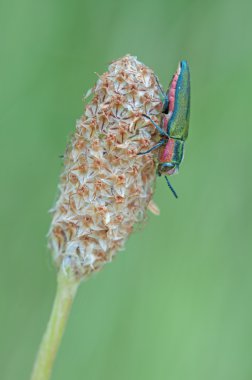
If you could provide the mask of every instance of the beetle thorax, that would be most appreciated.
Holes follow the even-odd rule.
[[[166,144],[164,144],[164,146],[160,148],[158,161],[159,159],[158,171],[159,176],[163,174],[167,175],[171,175],[176,173],[183,158],[183,154],[184,142],[181,140],[177,140],[172,138],[168,138]]]

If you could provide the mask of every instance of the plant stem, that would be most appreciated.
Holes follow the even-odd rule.
[[[52,368],[61,339],[63,335],[68,317],[79,283],[78,280],[70,279],[65,275],[63,273],[59,272],[57,280],[58,285],[51,315],[44,335],[42,340],[32,373],[31,380],[49,380],[51,374]]]

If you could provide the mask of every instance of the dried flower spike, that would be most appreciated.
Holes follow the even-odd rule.
[[[53,219],[50,231],[50,244],[56,265],[66,273],[70,272],[78,278],[86,278],[89,274],[102,268],[105,263],[110,261],[117,251],[121,249],[132,230],[135,223],[141,222],[145,217],[147,208],[153,193],[153,184],[155,180],[155,163],[152,154],[140,156],[136,153],[146,150],[155,144],[156,128],[141,114],[147,114],[158,123],[162,106],[160,98],[160,90],[153,72],[134,57],[128,55],[112,63],[106,73],[100,76],[94,88],[88,94],[93,93],[93,99],[86,107],[83,117],[77,122],[76,130],[65,154],[64,163],[64,170],[59,188],[60,192],[59,198],[53,211]]]
[[[137,155],[155,145],[159,138],[151,121],[146,120],[143,114],[148,114],[156,123],[160,123],[160,116],[163,106],[160,97],[160,90],[153,72],[134,57],[128,55],[110,64],[108,72],[100,76],[95,86],[87,95],[93,94],[93,98],[87,105],[83,116],[77,123],[75,132],[64,156],[64,167],[59,186],[59,198],[53,210],[53,218],[49,234],[49,243],[58,272],[58,286],[52,313],[35,362],[31,380],[49,380],[54,359],[63,334],[70,308],[80,281],[102,268],[105,263],[110,261],[118,250],[122,249],[135,224],[144,221],[147,207],[156,214],[160,213],[157,206],[151,201],[155,179],[155,151],[145,155]]]

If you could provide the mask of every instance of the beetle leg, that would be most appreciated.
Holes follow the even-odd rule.
[[[159,132],[161,136],[165,136],[165,137],[169,138],[169,136],[166,132],[165,133],[163,129],[162,131],[162,128],[153,121],[148,115],[144,114],[142,115],[147,118],[148,118],[158,131]]]
[[[143,155],[148,153],[158,148],[163,145],[164,145],[165,141],[163,140],[162,140],[154,146],[148,150],[147,151],[138,153],[137,155]]]
[[[162,94],[164,102],[163,101],[163,106],[162,113],[168,113],[168,110],[169,100],[167,95],[162,88],[158,79],[156,75],[154,74],[157,84],[159,89]]]

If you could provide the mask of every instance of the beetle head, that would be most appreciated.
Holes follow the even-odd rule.
[[[170,176],[171,175],[175,174],[178,170],[178,166],[174,163],[168,162],[170,163],[166,162],[164,163],[160,163],[158,166],[157,172],[159,176],[164,175]]]

